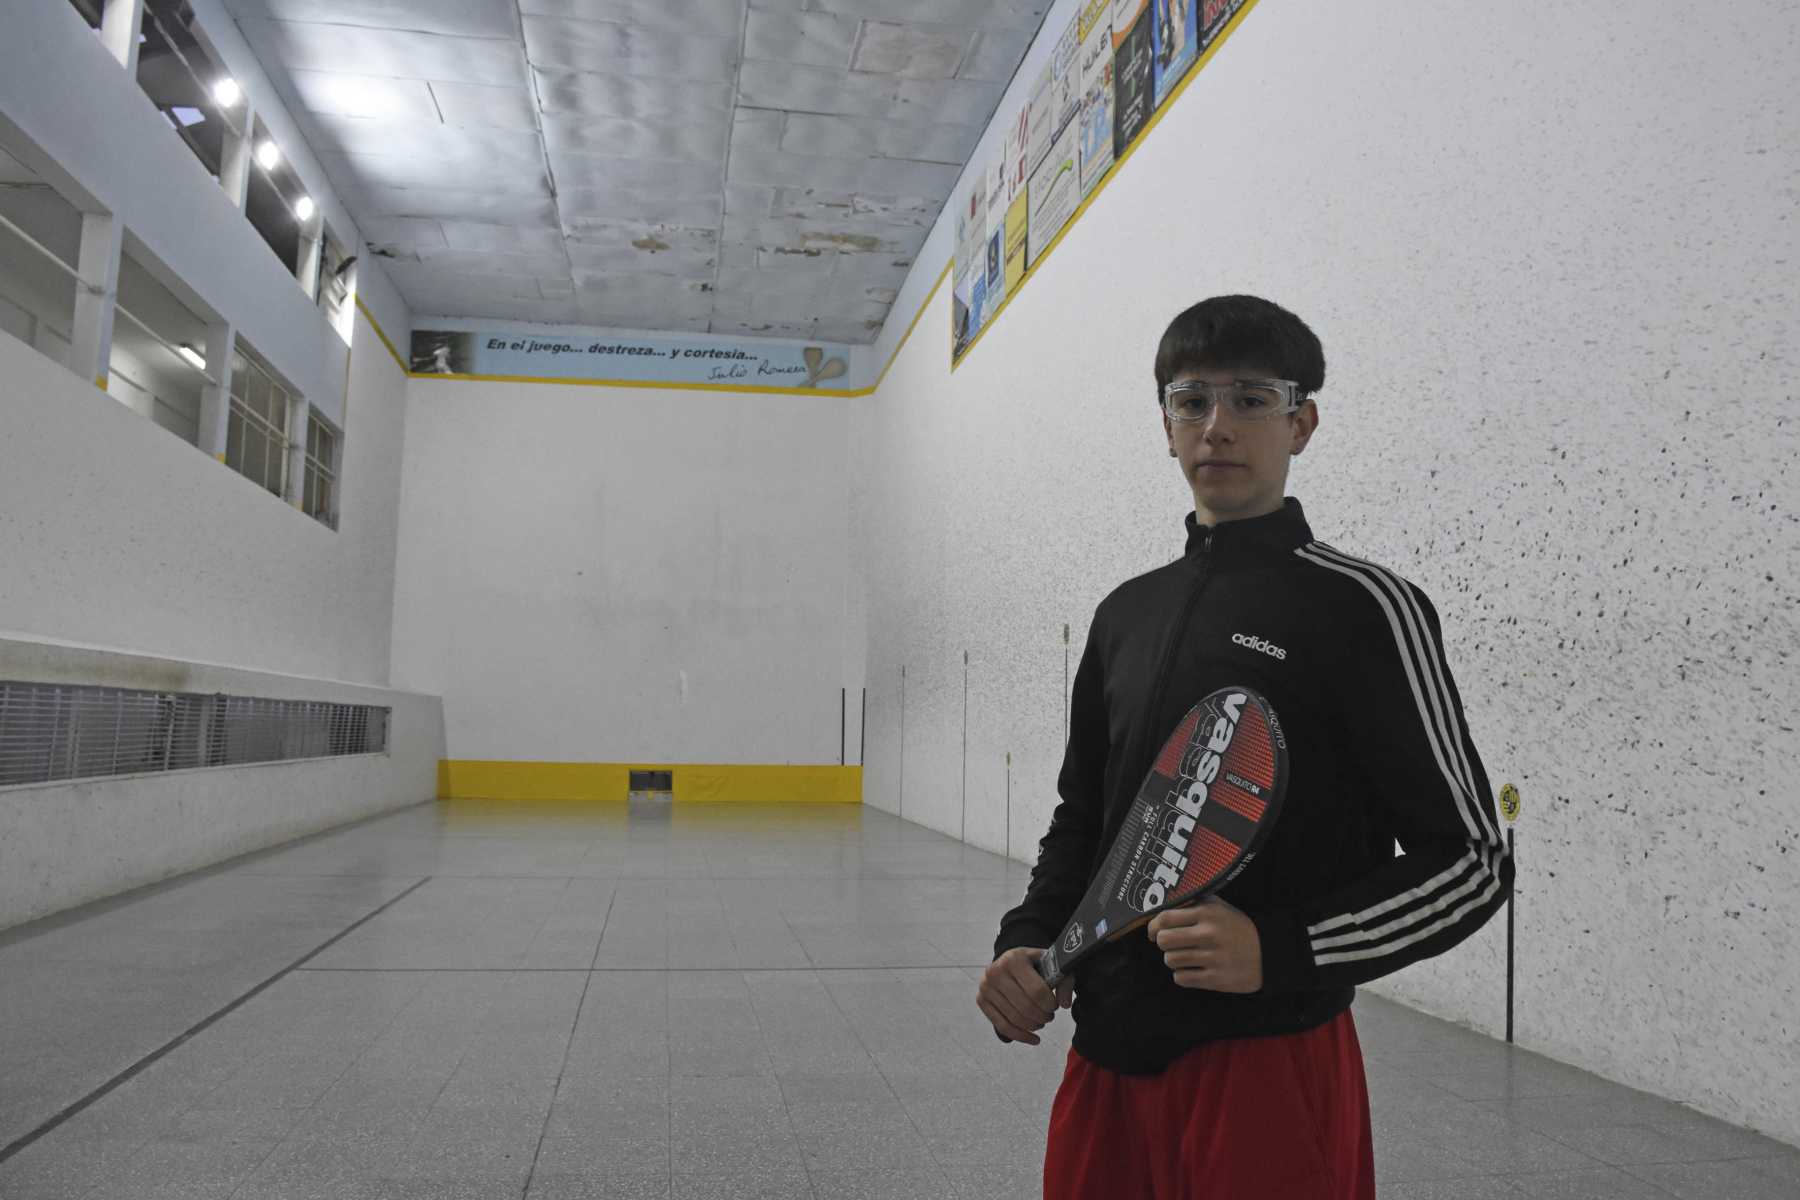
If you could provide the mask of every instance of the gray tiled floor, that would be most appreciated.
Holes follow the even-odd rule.
[[[390,1198],[839,1198],[1036,1196],[1046,1118],[1071,1030],[1065,1016],[1036,1048],[998,1044],[972,1002],[997,917],[1024,887],[1025,869],[874,810],[843,806],[509,806],[462,802],[419,806],[0,935],[0,1148],[30,1139],[0,1163],[0,1197],[267,1200]],[[1386,1199],[1800,1197],[1800,1151],[1364,994],[1355,1007],[1372,1089],[1381,1193]]]

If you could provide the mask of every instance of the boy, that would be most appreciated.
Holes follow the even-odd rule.
[[[1227,296],[1207,299],[1175,317],[1159,345],[1154,371],[1167,441],[1195,498],[1183,558],[1120,585],[1098,605],[1073,686],[1070,733],[1054,812],[1023,902],[1005,915],[976,1000],[1002,1039],[1038,1044],[1037,1031],[1074,997],[1074,1039],[1051,1114],[1044,1177],[1045,1197],[1254,1198],[1258,1200],[1373,1200],[1373,1155],[1363,1063],[1349,1009],[1356,985],[1452,947],[1475,931],[1504,902],[1513,877],[1485,776],[1444,657],[1437,614],[1423,591],[1391,572],[1314,540],[1297,499],[1284,496],[1289,462],[1315,434],[1325,361],[1318,339],[1297,316],[1259,297]],[[1212,900],[1159,914],[1146,929],[1092,953],[1052,995],[1032,966],[1082,897],[1159,745],[1195,700],[1233,682],[1260,690],[1279,715],[1289,741],[1290,777],[1282,814],[1261,854]]]

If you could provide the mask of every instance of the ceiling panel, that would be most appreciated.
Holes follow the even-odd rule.
[[[640,28],[690,34],[735,37],[739,32],[744,10],[741,0],[519,0],[518,9],[527,16],[538,15],[594,21],[609,21]]]
[[[977,126],[941,123],[913,124],[874,118],[836,116],[808,113],[788,113],[779,149],[789,153],[859,158],[870,156],[935,162],[955,166],[959,172],[977,143],[983,130]]]
[[[518,41],[447,36],[396,29],[374,29],[354,26],[246,19],[238,23],[259,58],[295,69],[523,87],[528,83],[523,45]]]
[[[358,213],[359,223],[375,216],[487,220],[537,225],[554,225],[558,222],[557,204],[550,198],[547,186],[539,193],[499,193],[455,188],[422,190],[376,185],[361,191]]]
[[[226,0],[371,245],[418,313],[865,342],[873,339],[1048,6],[1048,0]]]
[[[533,69],[543,112],[639,118],[675,118],[731,112],[734,104],[732,85],[726,82],[698,84],[691,81]]]
[[[517,11],[513,0],[227,0],[229,9],[241,17],[260,17],[293,22],[312,22],[386,29],[399,29],[471,37],[517,39]]]
[[[304,108],[314,113],[436,123],[440,118],[438,106],[425,80],[347,74],[333,71],[294,70],[291,74],[294,91]]]
[[[723,158],[729,127],[726,113],[722,112],[686,121],[588,116],[577,118],[559,114],[543,114],[543,138],[553,156],[565,153],[601,156],[700,162],[716,166]]]
[[[602,22],[528,16],[523,18],[527,59],[533,66],[568,71],[708,82],[729,78],[736,63],[738,46],[737,37],[709,37]]]
[[[749,60],[774,61],[841,69],[848,69],[862,23],[861,19],[814,12],[774,12],[752,9],[746,16],[744,36],[744,57]]]
[[[528,87],[506,87],[433,80],[428,85],[446,125],[527,130],[537,128],[538,114],[533,96]]]
[[[927,29],[896,23],[869,20],[861,23],[860,35],[850,63],[851,70],[894,76],[906,79],[949,79],[956,75],[972,36],[969,31],[943,28]]]

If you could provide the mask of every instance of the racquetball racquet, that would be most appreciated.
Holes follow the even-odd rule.
[[[1100,870],[1062,932],[1038,960],[1037,970],[1052,990],[1078,961],[1097,948],[1147,923],[1156,913],[1202,900],[1232,880],[1260,850],[1280,813],[1288,776],[1288,747],[1277,716],[1266,699],[1250,687],[1234,686],[1217,690],[1190,708],[1163,745],[1134,800]]]

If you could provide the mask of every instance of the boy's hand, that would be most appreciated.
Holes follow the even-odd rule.
[[[1015,947],[1004,952],[987,967],[978,988],[977,1005],[1002,1038],[1034,1045],[1041,1043],[1035,1032],[1052,1020],[1058,1007],[1068,1008],[1072,1000],[1072,978],[1061,979],[1053,995],[1034,966],[1044,952],[1043,948]]]
[[[1254,993],[1262,987],[1262,957],[1259,934],[1253,921],[1240,910],[1214,896],[1194,906],[1165,910],[1154,917],[1147,927],[1148,935],[1164,953],[1165,963],[1172,969],[1177,986],[1231,993]]]

